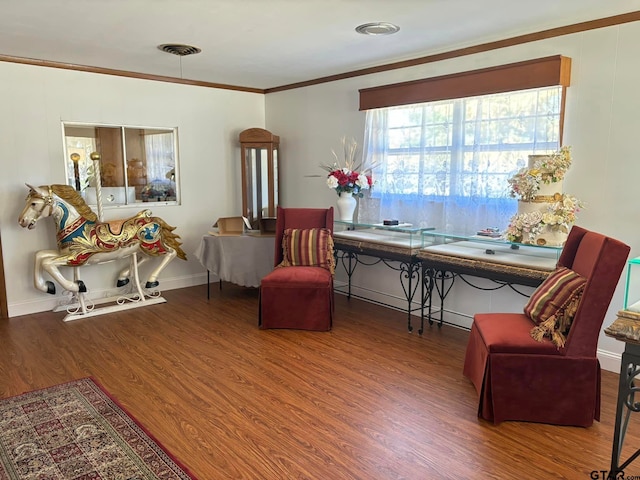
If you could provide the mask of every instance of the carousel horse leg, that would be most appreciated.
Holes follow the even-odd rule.
[[[75,293],[79,292],[83,293],[87,292],[86,286],[80,279],[76,282],[67,280],[59,271],[58,266],[66,266],[66,260],[58,254],[54,257],[44,257],[41,262],[42,269],[48,273],[55,280],[61,285],[63,289]]]
[[[80,307],[80,312],[85,315],[88,311],[85,299],[85,295],[81,289],[75,296],[77,297],[78,303]],[[76,284],[80,287],[84,288],[84,292],[86,292],[86,287],[84,287],[84,283],[79,278],[79,267],[73,267],[74,276],[74,280]]]
[[[35,257],[34,280],[34,284],[35,288],[49,294],[56,294],[56,289],[54,283],[43,278],[43,261],[46,259],[50,259],[59,256],[59,252],[56,250],[42,250],[36,252]]]
[[[137,253],[133,253],[132,256],[131,261],[134,280],[134,286],[136,289],[139,296],[140,300],[144,300],[145,296],[143,291],[140,285],[139,272],[138,267],[141,262],[142,264],[144,260],[138,262]]]
[[[120,272],[117,279],[117,288],[125,286],[129,284],[131,272],[135,266],[133,265],[134,261],[133,256],[132,256],[128,266],[122,270]],[[145,255],[138,259],[136,258],[137,267],[147,262],[150,257]]]
[[[166,266],[177,256],[177,252],[173,249],[169,249],[163,257],[160,263],[150,274],[144,287],[148,289],[157,287],[159,285],[159,281],[157,279],[159,275]]]
[[[79,267],[75,266],[77,267],[74,267],[74,283],[78,285],[78,289],[79,293],[86,293],[87,291],[86,287],[83,281],[79,279]]]

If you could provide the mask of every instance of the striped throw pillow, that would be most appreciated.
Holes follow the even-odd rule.
[[[280,266],[313,266],[325,268],[333,274],[335,269],[334,250],[333,240],[330,230],[323,228],[314,228],[312,229],[285,229],[283,236],[282,246],[283,250],[283,260]]]
[[[524,308],[524,313],[536,323],[531,333],[533,338],[541,342],[545,336],[550,338],[559,347],[564,345],[564,341],[578,306],[586,282],[585,278],[565,267],[559,267],[535,290]]]

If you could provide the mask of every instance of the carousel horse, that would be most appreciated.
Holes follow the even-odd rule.
[[[69,281],[60,273],[59,266],[74,267],[96,264],[127,257],[135,253],[142,253],[138,265],[152,257],[162,257],[161,262],[150,274],[145,285],[148,289],[159,285],[157,278],[162,270],[176,257],[186,260],[186,254],[180,247],[179,236],[173,233],[175,227],[171,227],[160,218],[151,216],[150,210],[144,210],[128,219],[99,222],[97,216],[88,206],[80,195],[73,187],[65,185],[55,185],[35,187],[27,184],[30,190],[26,200],[26,204],[18,220],[20,225],[32,230],[40,218],[51,216],[56,224],[58,250],[44,250],[36,252],[34,282],[36,288],[46,293],[55,294],[55,284],[42,278],[45,271],[65,289],[73,293],[86,292],[86,287],[81,280]],[[117,283],[118,288],[129,283],[130,266],[120,272]]]

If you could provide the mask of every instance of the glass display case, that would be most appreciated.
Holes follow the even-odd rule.
[[[431,325],[434,321],[442,326],[445,300],[456,278],[468,276],[487,279],[498,284],[495,288],[487,288],[482,285],[478,286],[466,279],[465,285],[482,290],[494,290],[509,285],[519,285],[536,287],[542,283],[555,268],[562,252],[562,246],[541,246],[508,242],[500,236],[499,232],[491,230],[480,232],[476,235],[465,235],[433,230],[422,232],[422,247],[417,256],[422,264],[424,278],[429,284],[425,310],[422,321],[426,318]],[[514,289],[518,293],[525,294]]]
[[[378,264],[383,264],[399,273],[399,280],[407,302],[407,325],[410,332],[412,330],[411,321],[412,312],[421,307],[422,301],[417,309],[414,304],[414,299],[421,296],[420,260],[416,257],[422,246],[422,233],[435,227],[417,227],[407,223],[392,225],[387,225],[383,223],[362,223],[338,220],[334,220],[334,229],[333,236],[337,261],[345,270],[347,277],[347,282],[344,288],[336,283],[336,291],[343,291],[351,298],[352,276],[358,264],[369,267]],[[362,256],[369,257],[363,260]]]
[[[540,270],[554,271],[562,250],[562,246],[547,246],[528,244],[523,244],[510,242],[498,236],[492,236],[491,232],[475,235],[462,235],[434,230],[422,232],[422,247],[426,252],[464,258],[489,263],[495,263]]]
[[[636,258],[629,259],[627,263],[627,271],[625,287],[624,302],[624,310],[640,313],[640,257],[634,257]]]
[[[382,246],[403,248],[411,251],[420,249],[423,244],[423,240],[422,233],[430,230],[434,230],[434,227],[416,227],[408,223],[401,223],[397,225],[385,225],[382,223],[358,223],[339,220],[334,220],[334,240],[349,240],[361,243],[369,243]]]
[[[266,130],[259,128],[251,128],[240,133],[239,138],[241,146],[242,194],[242,208],[243,214],[249,221],[253,229],[259,229],[261,218],[275,218],[278,203],[279,177],[278,173],[279,165],[279,137]]]

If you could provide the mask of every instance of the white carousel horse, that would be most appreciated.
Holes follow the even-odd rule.
[[[55,294],[55,285],[50,281],[44,281],[43,272],[47,273],[65,289],[73,293],[86,292],[86,287],[81,280],[69,281],[60,273],[59,266],[75,267],[96,264],[126,257],[138,252],[144,253],[136,264],[140,264],[151,257],[162,257],[161,263],[150,273],[145,288],[157,287],[159,283],[157,279],[160,273],[176,256],[186,260],[186,254],[180,247],[179,236],[173,233],[175,227],[171,227],[160,218],[151,216],[150,210],[145,210],[128,219],[99,222],[96,214],[92,211],[74,188],[66,185],[55,185],[35,187],[27,184],[30,190],[26,200],[26,204],[18,220],[20,225],[32,230],[40,218],[51,216],[56,222],[58,250],[44,250],[36,252],[34,282],[36,288],[46,293]],[[117,283],[118,288],[129,283],[130,266],[120,272]]]

